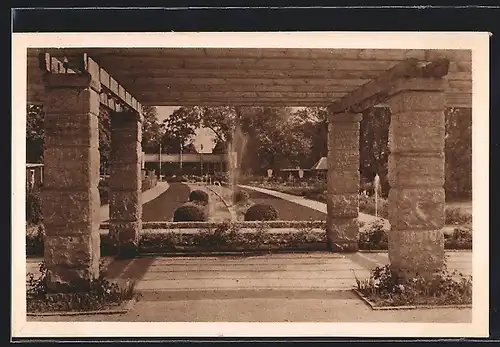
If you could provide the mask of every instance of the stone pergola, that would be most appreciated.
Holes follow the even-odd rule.
[[[335,251],[357,251],[359,164],[359,127],[362,111],[384,102],[391,107],[389,178],[390,185],[389,202],[389,256],[394,269],[404,272],[430,273],[439,268],[444,261],[444,239],[442,231],[445,210],[444,171],[445,107],[472,107],[471,52],[467,50],[295,49],[142,48],[28,49],[28,103],[42,103],[45,111],[45,185],[43,199],[43,213],[46,232],[44,257],[52,286],[61,290],[65,285],[96,277],[99,270],[99,182],[98,114],[104,110],[112,115],[112,145],[110,179],[110,231],[120,244],[120,255],[135,255],[141,228],[141,133],[142,105],[196,106],[325,106],[329,107],[327,234],[330,247]]]

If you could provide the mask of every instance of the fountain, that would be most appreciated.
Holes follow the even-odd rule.
[[[230,188],[233,193],[238,184],[239,178],[239,174],[241,167],[242,157],[245,150],[248,140],[248,136],[244,134],[240,126],[237,124],[233,132],[232,140],[228,147],[228,175]]]
[[[225,198],[228,203],[228,207],[233,217],[233,221],[237,219],[237,215],[236,206],[233,205],[232,199],[232,195],[236,189],[238,185],[239,181],[239,176],[243,154],[245,151],[248,140],[248,136],[244,134],[240,126],[238,124],[233,131],[232,137],[232,141],[229,143],[227,157],[228,161],[227,176],[228,174],[229,193]]]

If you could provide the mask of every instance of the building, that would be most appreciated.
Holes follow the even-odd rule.
[[[41,163],[27,163],[26,166],[26,186],[32,189],[35,187],[41,187],[43,184],[43,171],[44,165]]]

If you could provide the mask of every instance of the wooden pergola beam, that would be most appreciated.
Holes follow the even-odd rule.
[[[69,74],[82,73],[90,68],[95,69],[99,71],[99,80],[101,84],[101,89],[100,100],[102,105],[114,111],[122,111],[128,108],[132,109],[141,114],[143,113],[142,106],[130,93],[126,91],[124,87],[111,77],[107,71],[101,68],[92,58],[88,57],[85,53],[79,56],[70,56],[63,60],[52,56],[48,53],[40,53],[39,58],[39,68],[46,73],[63,74]]]
[[[317,48],[204,48],[200,47],[180,48],[137,48],[116,47],[118,48],[44,48],[43,50],[53,55],[73,55],[85,53],[97,58],[104,57],[114,57],[121,56],[143,58],[152,57],[165,58],[163,57],[198,58],[208,57],[219,58],[271,58],[280,59],[284,58],[305,59],[348,59],[371,60],[377,59],[398,61],[410,58],[415,58],[424,61],[430,61],[440,58],[448,58],[454,61],[471,61],[471,50],[463,49],[363,49]],[[30,51],[36,52],[37,48]]]
[[[407,59],[388,70],[377,78],[372,80],[329,106],[330,111],[334,113],[348,112],[352,112],[356,113],[361,112],[373,106],[386,101],[389,93],[395,81],[404,78],[416,78],[420,77],[437,78],[441,78],[448,73],[450,63],[448,59],[440,59],[425,65],[420,65],[418,59]]]

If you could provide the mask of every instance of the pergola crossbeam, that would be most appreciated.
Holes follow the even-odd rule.
[[[381,74],[376,78],[365,84],[339,100],[331,104],[329,108],[333,113],[350,112],[358,113],[363,111],[386,100],[395,82],[403,78],[441,78],[448,74],[450,62],[445,58],[438,59],[428,64],[422,64],[416,59],[412,58],[403,61]]]
[[[90,68],[98,69],[99,73],[99,79],[101,86],[100,100],[102,105],[114,111],[122,111],[128,109],[132,109],[141,114],[142,114],[142,105],[121,85],[105,70],[98,65],[91,57],[84,53],[80,55],[61,58],[52,56],[48,53],[40,53],[39,58],[39,68],[46,73],[59,74],[69,74],[82,73]]]

